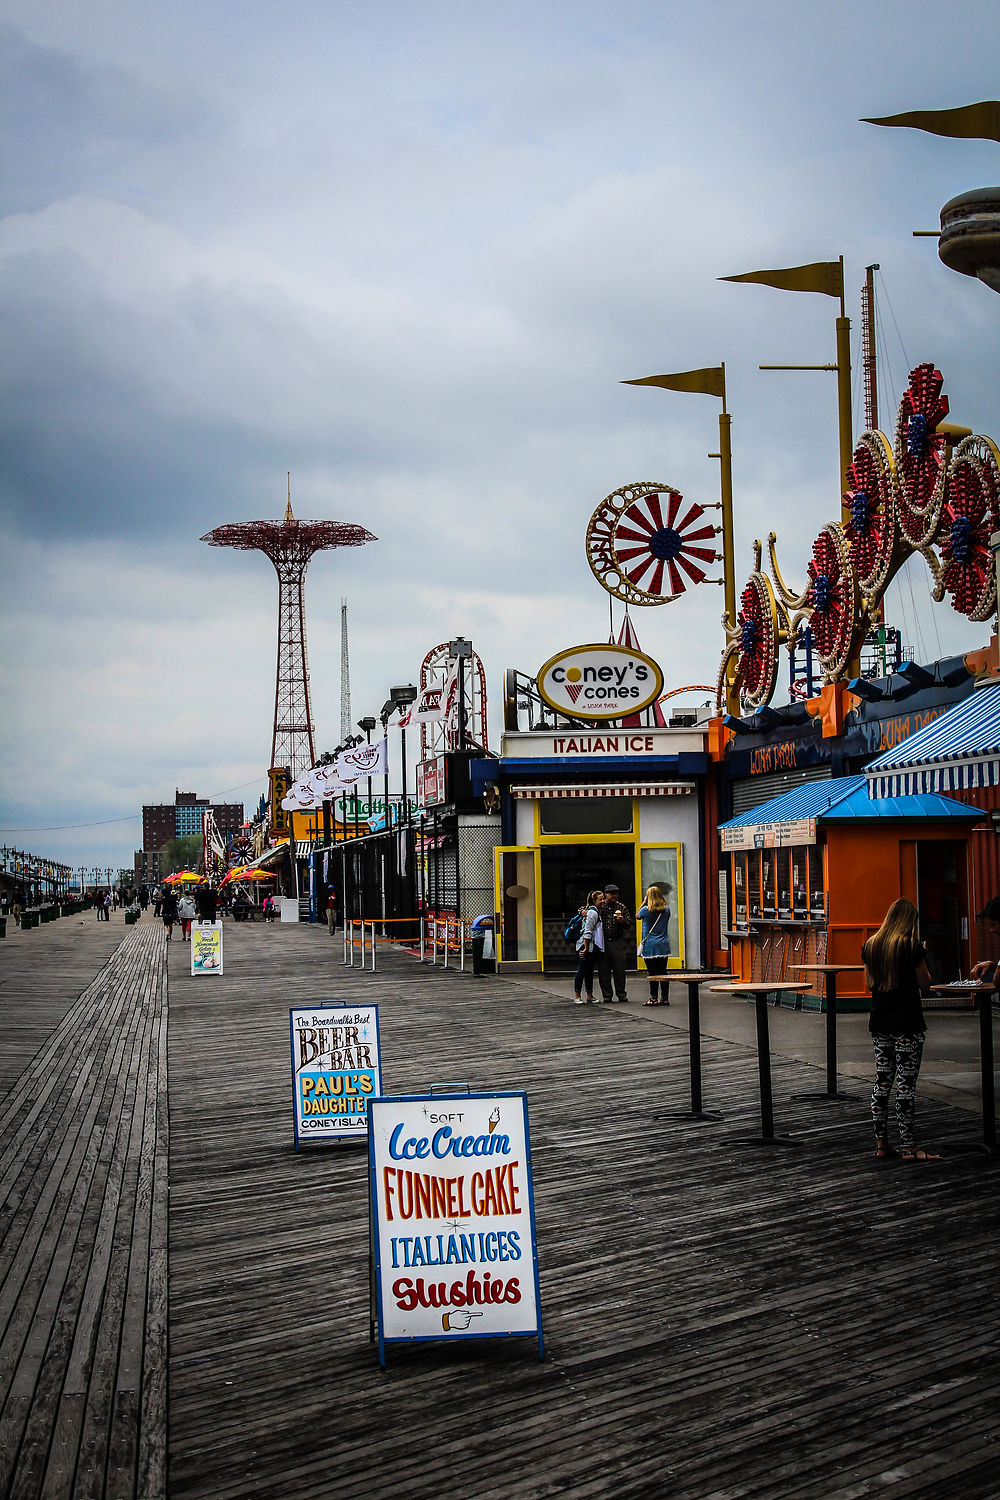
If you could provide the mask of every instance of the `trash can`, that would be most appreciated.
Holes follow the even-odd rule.
[[[493,918],[489,916],[481,916],[473,920],[471,927],[472,969],[474,975],[495,974],[496,968],[493,940]]]

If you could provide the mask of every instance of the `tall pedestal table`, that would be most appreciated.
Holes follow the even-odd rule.
[[[691,1103],[690,1111],[671,1112],[670,1118],[688,1118],[706,1121],[724,1118],[718,1111],[704,1111],[702,1104],[700,1017],[700,985],[710,981],[718,981],[721,977],[718,971],[668,971],[664,978],[670,982],[686,982],[688,993],[689,1046]]]
[[[994,1156],[997,1150],[994,1057],[992,1019],[993,997],[995,990],[993,984],[988,981],[981,984],[932,985],[932,993],[954,996],[974,996],[979,1018],[982,1097],[982,1144],[987,1153]]]
[[[825,977],[826,1031],[826,1090],[824,1094],[806,1096],[825,1100],[844,1100],[856,1097],[838,1091],[837,1068],[837,974],[844,972],[864,972],[864,965],[838,964],[817,964],[813,965],[789,965],[793,971],[805,974],[822,973]]]
[[[789,1140],[776,1137],[774,1131],[767,1001],[768,994],[802,990],[801,982],[778,981],[780,982],[737,983],[712,987],[713,992],[744,996],[753,999],[755,1005],[762,1134],[759,1138],[752,1138],[755,1144],[776,1145],[792,1144]]]

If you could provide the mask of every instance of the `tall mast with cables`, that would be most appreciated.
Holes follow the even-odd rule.
[[[350,736],[352,727],[348,628],[348,599],[342,596],[341,607],[341,710],[340,741],[343,745]]]
[[[874,280],[874,274],[879,268],[878,262],[866,267],[866,281],[862,293],[862,357],[864,388],[865,428],[869,431],[876,431],[878,426],[877,373]]]

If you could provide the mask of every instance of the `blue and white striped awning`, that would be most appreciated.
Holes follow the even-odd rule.
[[[936,792],[946,793],[969,788],[1000,786],[1000,686],[991,686],[977,691],[923,729],[906,739],[900,747],[875,759],[865,768],[869,797],[877,799],[888,797]]]

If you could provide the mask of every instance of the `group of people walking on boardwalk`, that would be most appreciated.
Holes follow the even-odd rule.
[[[194,920],[209,924],[216,921],[218,908],[218,893],[210,883],[205,882],[194,887],[194,892],[186,888],[178,895],[171,886],[165,886],[158,898],[159,911],[168,941],[172,939],[173,928],[179,921],[182,932],[182,941],[189,941]]]

